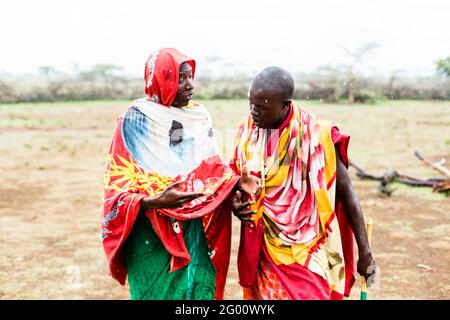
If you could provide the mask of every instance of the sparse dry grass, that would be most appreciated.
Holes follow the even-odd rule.
[[[103,170],[116,116],[126,109],[128,101],[110,102],[0,105],[0,226],[0,253],[0,299],[128,299],[128,290],[108,277],[100,237],[100,225]],[[450,198],[430,193],[430,189],[398,186],[391,199],[383,197],[377,192],[376,183],[354,179],[354,186],[360,198],[365,215],[374,218],[373,252],[381,271],[381,287],[369,291],[369,299],[450,299],[450,277],[448,273],[450,242]],[[389,102],[372,105],[330,105],[305,100],[301,104],[320,117],[334,120],[344,132],[351,135],[350,158],[369,173],[382,174],[388,166],[402,173],[426,178],[438,175],[420,163],[413,155],[414,149],[419,148],[423,154],[434,160],[444,157],[450,162],[450,102]],[[217,137],[222,145],[234,144],[234,127],[249,109],[245,100],[213,100],[204,102],[209,109],[215,123]],[[236,262],[239,226],[235,220],[232,259],[226,291],[226,299],[240,299],[242,295],[237,281]],[[358,281],[350,298],[358,299]],[[429,265],[431,270],[417,265]],[[232,149],[223,148],[224,153]],[[353,178],[354,170],[350,169]]]

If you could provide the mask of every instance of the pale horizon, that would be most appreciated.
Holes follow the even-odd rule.
[[[141,76],[146,58],[153,51],[161,47],[173,47],[198,61],[197,75],[203,72],[252,73],[270,65],[278,65],[294,73],[309,72],[326,65],[339,66],[350,62],[341,47],[353,50],[366,43],[375,43],[379,46],[366,56],[359,70],[371,74],[390,74],[394,72],[427,76],[435,73],[435,61],[450,55],[450,42],[447,37],[450,26],[450,1],[441,0],[419,1],[363,1],[351,0],[343,2],[330,0],[311,1],[228,1],[224,2],[194,1],[188,3],[181,1],[152,2],[137,0],[125,4],[121,1],[34,1],[19,0],[12,2],[3,2],[0,6],[0,28],[4,45],[0,62],[0,73],[15,74],[34,73],[42,66],[51,66],[66,72],[76,69],[85,69],[95,64],[112,64],[123,67],[123,72],[133,76]]]

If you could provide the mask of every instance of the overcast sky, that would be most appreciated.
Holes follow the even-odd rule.
[[[254,1],[242,0],[210,1],[129,0],[125,1],[75,0],[54,1],[48,0],[1,0],[0,5],[0,31],[1,47],[0,72],[18,73],[33,72],[41,65],[51,65],[67,71],[75,64],[84,69],[95,63],[110,63],[122,66],[128,74],[141,75],[148,54],[159,47],[173,47],[198,60],[198,73],[205,67],[206,58],[219,57],[231,64],[229,70],[256,71],[270,65],[278,65],[294,72],[311,70],[325,64],[335,65],[345,63],[347,58],[340,45],[353,50],[366,42],[374,42],[379,45],[365,61],[366,70],[383,73],[403,69],[413,73],[433,74],[435,60],[450,55],[450,0],[318,0]]]

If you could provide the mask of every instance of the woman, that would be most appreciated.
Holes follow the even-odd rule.
[[[231,237],[231,221],[229,199],[236,186],[248,193],[254,193],[260,180],[250,177],[246,172],[241,177],[237,176],[221,161],[213,132],[211,118],[205,107],[192,101],[195,61],[174,49],[166,48],[157,51],[150,56],[145,67],[145,91],[147,98],[134,101],[122,117],[118,118],[112,143],[110,149],[104,183],[104,208],[102,237],[111,275],[123,285],[128,274],[131,299],[222,299],[229,261]]]

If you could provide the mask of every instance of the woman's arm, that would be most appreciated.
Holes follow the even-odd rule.
[[[165,189],[159,195],[151,197],[150,196],[144,197],[141,201],[141,209],[148,210],[146,209],[166,208],[170,208],[181,207],[185,203],[193,200],[197,198],[206,195],[201,192],[181,192],[175,189],[185,181],[179,181],[170,185]]]

